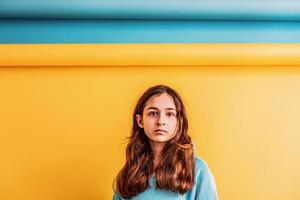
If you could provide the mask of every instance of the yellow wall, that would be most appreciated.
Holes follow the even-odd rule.
[[[296,67],[237,66],[233,67],[194,66],[134,67],[101,66],[89,67],[4,67],[0,68],[0,156],[0,199],[11,200],[110,200],[112,195],[112,181],[123,162],[126,143],[125,137],[129,136],[131,121],[131,114],[137,99],[145,89],[156,84],[166,84],[177,90],[182,96],[186,104],[190,126],[190,133],[196,145],[197,154],[207,161],[215,177],[221,200],[271,200],[300,199],[300,149],[299,145],[300,133],[300,68]]]

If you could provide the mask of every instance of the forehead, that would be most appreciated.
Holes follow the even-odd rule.
[[[166,93],[164,93],[159,95],[153,96],[146,102],[145,110],[151,109],[166,110],[176,110],[176,107],[174,101],[172,97]]]

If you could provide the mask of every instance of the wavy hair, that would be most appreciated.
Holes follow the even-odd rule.
[[[184,105],[182,99],[176,91],[169,87],[164,85],[158,85],[151,87],[141,96],[136,105],[133,114],[133,123],[130,137],[126,137],[129,139],[126,149],[126,160],[124,165],[113,182],[113,190],[120,196],[124,198],[129,198],[138,194],[146,190],[149,185],[149,179],[154,172],[156,175],[156,188],[168,190],[178,193],[183,194],[191,189],[195,182],[195,174],[194,169],[195,167],[194,152],[193,146],[191,138],[188,134],[188,122]],[[146,103],[152,96],[161,95],[162,93],[166,93],[172,97],[177,111],[177,131],[175,137],[168,141],[161,153],[161,159],[155,170],[154,167],[154,154],[152,153],[150,144],[143,128],[140,128],[134,117],[138,114],[143,115],[143,111],[146,105]]]

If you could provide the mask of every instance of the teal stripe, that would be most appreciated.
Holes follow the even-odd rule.
[[[295,43],[300,42],[300,22],[243,22],[221,21],[169,21],[147,20],[0,20],[0,43],[275,43]]]
[[[77,18],[86,19],[86,18],[109,19],[173,19],[208,20],[283,20],[300,21],[300,0],[253,0],[249,1],[243,0],[158,0],[44,0],[40,1],[32,0],[0,0],[0,18]]]

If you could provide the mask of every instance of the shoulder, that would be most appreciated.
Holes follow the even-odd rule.
[[[213,174],[212,173],[206,161],[197,156],[195,156],[195,177],[196,199],[211,200],[218,200],[218,195],[216,185]]]
[[[208,170],[209,167],[208,166],[207,162],[200,157],[199,156],[195,156],[195,170],[197,174],[197,172],[200,173],[202,171]]]
[[[212,175],[209,167],[206,161],[200,157],[199,156],[195,156],[195,176],[197,184],[200,182],[201,182],[205,179],[211,179],[212,177]]]

